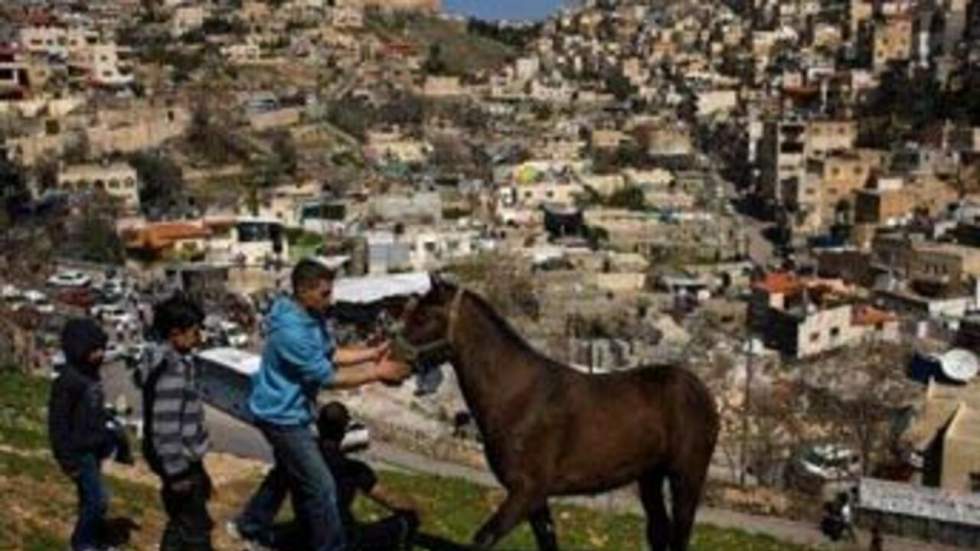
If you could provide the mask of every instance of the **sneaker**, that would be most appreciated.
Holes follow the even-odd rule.
[[[237,541],[242,541],[245,539],[241,533],[239,528],[236,522],[232,520],[233,521],[228,521],[225,525],[225,529],[226,533],[232,540]]]
[[[274,551],[273,549],[264,545],[257,541],[245,537],[241,532],[239,527],[235,521],[228,521],[225,525],[226,534],[234,541],[245,543],[245,551]]]

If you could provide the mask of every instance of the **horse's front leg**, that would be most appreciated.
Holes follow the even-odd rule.
[[[546,501],[544,505],[535,509],[530,512],[530,521],[539,551],[559,551],[556,533],[550,510]]]
[[[516,491],[511,489],[503,503],[498,508],[492,517],[482,526],[473,539],[474,545],[479,549],[490,549],[508,534],[517,524],[526,519],[533,505],[535,500],[531,493],[526,491]]]

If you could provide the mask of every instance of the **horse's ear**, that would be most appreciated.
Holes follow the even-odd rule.
[[[430,284],[430,290],[437,292],[442,287],[443,283],[441,275],[437,272],[429,272]]]
[[[439,291],[448,289],[452,290],[459,286],[455,273],[440,271],[439,272],[430,272],[430,279],[433,290]]]

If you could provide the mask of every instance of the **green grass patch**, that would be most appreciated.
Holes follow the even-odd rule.
[[[499,491],[485,488],[460,480],[424,475],[385,471],[380,473],[383,483],[394,491],[413,498],[423,512],[423,532],[461,544],[468,542],[481,525],[487,520],[504,495]],[[626,549],[645,550],[645,520],[638,515],[609,513],[573,506],[560,505],[552,508],[562,549],[606,551],[620,551]],[[692,543],[691,551],[804,551],[809,548],[786,543],[767,536],[760,536],[736,530],[722,529],[706,525],[698,525]],[[505,550],[532,550],[536,548],[530,528],[525,522],[498,546]],[[363,500],[359,500],[355,507],[359,518],[377,518],[382,511]]]
[[[18,448],[33,449],[47,446],[46,407],[51,384],[50,380],[25,374],[9,368],[0,372],[0,443]]]

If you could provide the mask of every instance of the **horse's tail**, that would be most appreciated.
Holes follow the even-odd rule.
[[[695,374],[686,368],[675,367],[679,385],[682,391],[682,398],[687,413],[700,419],[701,423],[699,429],[705,439],[705,444],[713,450],[717,441],[720,430],[720,417],[717,409],[717,405],[712,393],[704,382]],[[688,423],[694,419],[687,419]]]

